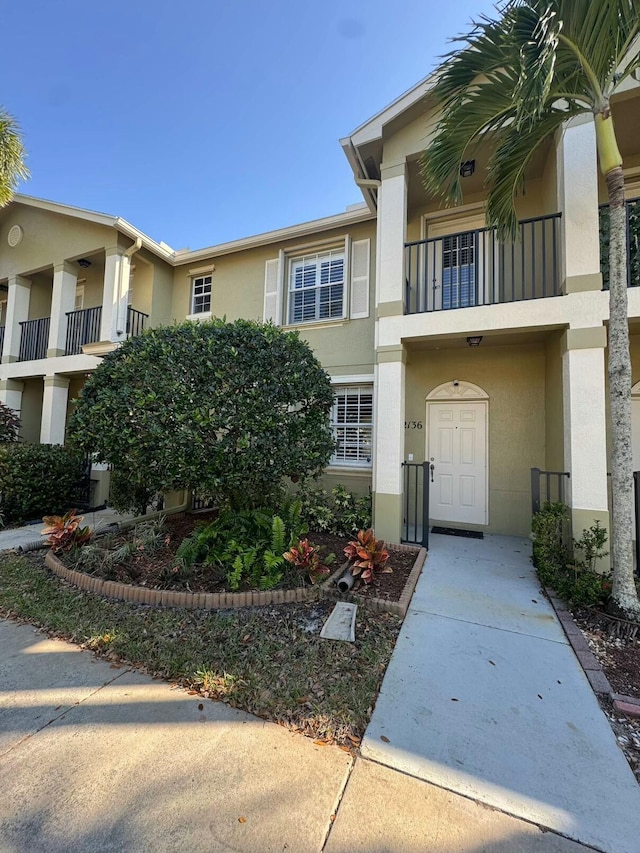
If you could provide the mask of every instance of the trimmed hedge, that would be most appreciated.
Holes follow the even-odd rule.
[[[60,514],[71,508],[75,497],[75,491],[82,476],[83,464],[82,455],[63,446],[30,444],[0,444],[0,509],[5,523],[19,523],[40,518],[45,515]]]

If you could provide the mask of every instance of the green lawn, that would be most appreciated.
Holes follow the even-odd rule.
[[[55,636],[66,638],[112,660],[123,661],[158,676],[175,681],[234,706],[281,723],[310,736],[350,746],[363,735],[402,621],[391,614],[375,614],[358,607],[355,644],[320,639],[318,632],[333,604],[327,603],[284,605],[219,612],[164,610],[111,601],[77,590],[47,573],[41,554],[24,556],[6,555],[0,558],[0,615],[27,621]]]

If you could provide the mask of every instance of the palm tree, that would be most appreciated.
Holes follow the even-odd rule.
[[[640,65],[640,0],[511,0],[498,5],[496,18],[485,17],[474,23],[469,33],[454,40],[463,45],[446,56],[436,75],[435,92],[442,106],[441,118],[422,159],[423,179],[428,190],[454,204],[461,203],[460,164],[480,148],[489,153],[487,176],[487,224],[496,227],[501,238],[516,238],[515,198],[522,188],[526,167],[537,150],[570,119],[581,114],[594,114],[599,165],[606,180],[610,208],[610,271],[609,370],[612,449],[613,532],[612,541],[614,607],[627,616],[640,618],[640,604],[633,579],[632,538],[631,374],[627,313],[627,242],[624,176],[610,108],[611,96]]]
[[[19,129],[15,119],[0,106],[0,208],[11,202],[19,180],[28,178],[29,173],[24,161],[25,153]]]

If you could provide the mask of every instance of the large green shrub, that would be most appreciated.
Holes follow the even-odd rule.
[[[371,495],[359,495],[349,491],[341,483],[329,492],[321,488],[312,488],[308,485],[302,486],[297,494],[302,506],[302,517],[310,529],[318,531],[331,533],[338,536],[347,537],[355,535],[361,530],[371,528],[372,504]]]
[[[17,441],[21,423],[19,417],[15,411],[0,401],[0,443],[13,442]]]
[[[75,490],[82,476],[83,460],[80,454],[62,446],[12,443],[0,445],[0,510],[6,523],[17,523],[40,518],[45,515],[61,514],[72,507]]]
[[[106,357],[87,382],[69,424],[70,442],[128,475],[133,493],[140,487],[152,493],[184,489],[215,498],[217,504],[243,510],[270,504],[285,476],[315,476],[328,464],[334,445],[329,419],[333,397],[330,380],[308,345],[295,333],[240,319],[233,323],[217,320],[207,323],[189,323],[151,330],[129,340]]]

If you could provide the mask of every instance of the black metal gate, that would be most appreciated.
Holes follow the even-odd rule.
[[[402,462],[404,487],[403,498],[403,529],[402,542],[409,544],[416,544],[428,548],[429,540],[429,462],[418,463]]]

